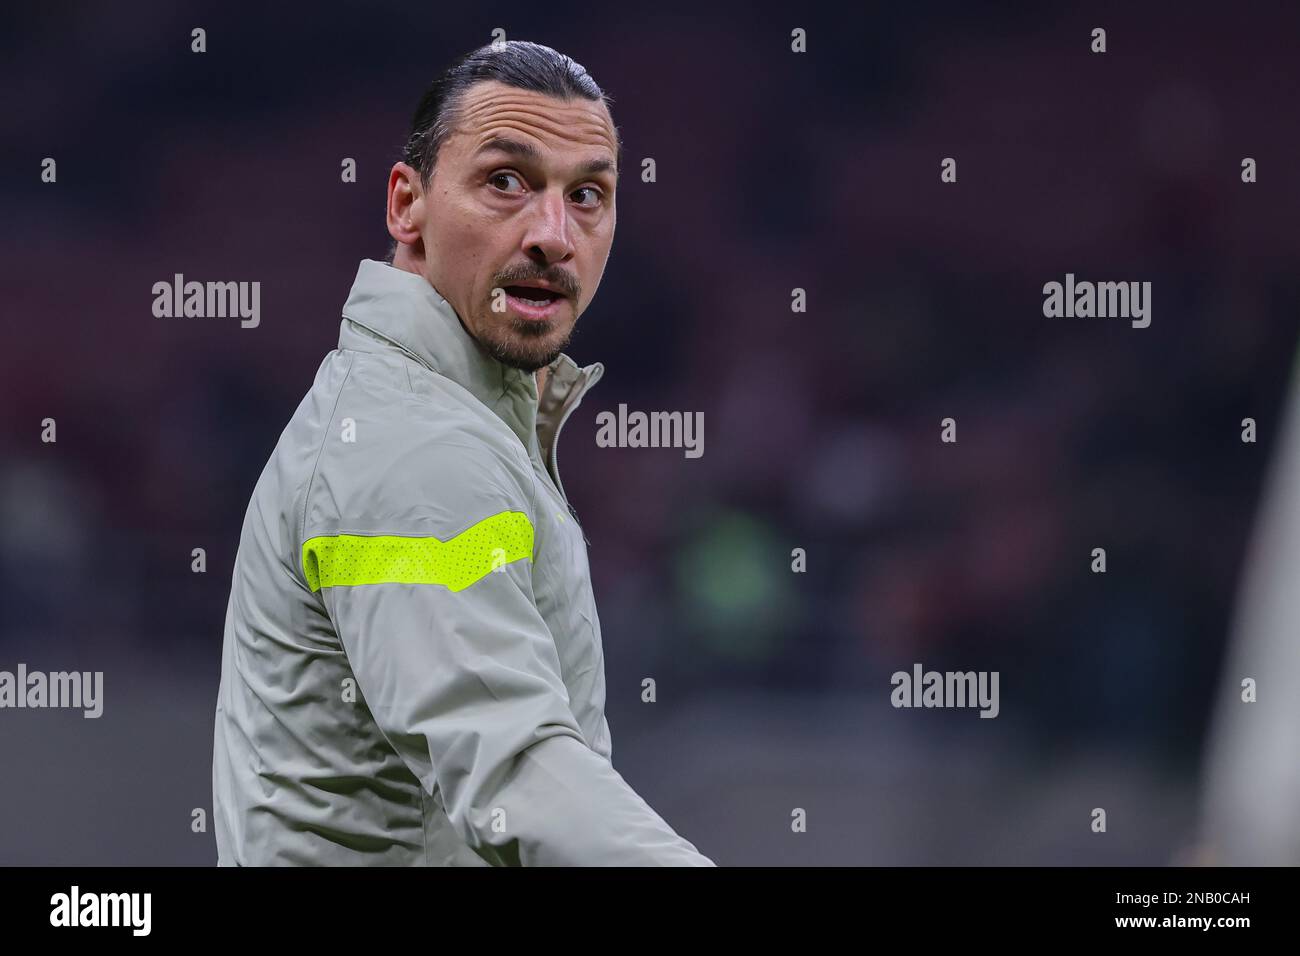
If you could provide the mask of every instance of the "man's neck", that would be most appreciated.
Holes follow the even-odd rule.
[[[547,367],[543,367],[535,372],[537,387],[537,393],[539,397],[544,393],[546,382],[546,378],[549,371]]]

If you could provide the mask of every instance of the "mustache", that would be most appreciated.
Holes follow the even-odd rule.
[[[566,296],[575,300],[580,297],[581,286],[576,277],[565,270],[555,267],[542,269],[529,265],[521,265],[501,272],[494,277],[494,286],[500,288],[526,281],[533,280],[549,283],[552,287]]]

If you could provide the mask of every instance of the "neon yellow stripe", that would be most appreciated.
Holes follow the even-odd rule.
[[[302,545],[302,565],[307,582],[313,592],[328,587],[391,583],[442,585],[454,592],[467,588],[494,570],[522,558],[532,559],[534,529],[526,514],[512,511],[490,516],[444,542],[435,537],[375,536],[344,534],[312,537]]]

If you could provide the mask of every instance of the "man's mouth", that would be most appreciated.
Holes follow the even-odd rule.
[[[555,291],[528,286],[511,285],[503,287],[508,302],[517,313],[526,318],[538,320],[551,318],[558,310],[560,305],[565,299],[564,295]]]

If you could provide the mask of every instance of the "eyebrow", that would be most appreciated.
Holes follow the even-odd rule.
[[[494,137],[481,145],[474,155],[492,151],[498,152],[535,162],[541,162],[541,153],[531,144],[502,137]],[[578,171],[581,175],[594,175],[604,172],[616,173],[616,167],[613,161],[605,158],[590,159],[579,166]]]

